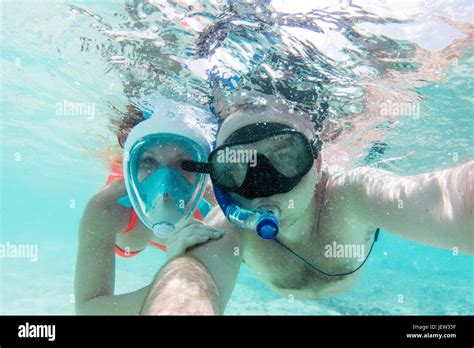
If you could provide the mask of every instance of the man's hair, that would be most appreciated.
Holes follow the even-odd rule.
[[[294,117],[302,119],[311,124],[315,134],[319,134],[321,127],[319,122],[312,117],[311,113],[307,110],[287,101],[283,98],[279,98],[273,95],[268,95],[256,93],[245,93],[245,95],[236,95],[227,99],[228,102],[220,101],[220,104],[215,103],[215,112],[220,124],[229,116],[239,111],[254,111],[270,109],[276,109]]]

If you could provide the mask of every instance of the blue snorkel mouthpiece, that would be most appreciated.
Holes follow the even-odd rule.
[[[256,231],[259,236],[264,239],[274,239],[277,235],[279,231],[279,222],[278,218],[274,215],[269,213],[263,213],[257,221]]]
[[[242,228],[256,231],[259,236],[264,239],[273,239],[278,235],[280,223],[279,221],[278,212],[274,210],[263,212],[258,212],[249,210],[239,207],[234,203],[232,201],[228,193],[222,190],[214,185],[213,187],[216,199],[221,209],[228,220],[232,223]]]

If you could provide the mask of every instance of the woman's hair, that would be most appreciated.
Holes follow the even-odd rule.
[[[123,148],[126,140],[130,132],[137,124],[141,122],[145,119],[142,111],[135,106],[131,104],[127,106],[127,112],[123,114],[122,118],[118,121],[117,125],[116,134],[119,145]]]

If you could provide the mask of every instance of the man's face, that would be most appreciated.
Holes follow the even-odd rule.
[[[319,180],[319,177],[316,166],[316,161],[314,161],[313,166],[291,191],[266,197],[248,199],[231,192],[232,199],[241,207],[253,210],[258,210],[264,207],[276,207],[280,210],[281,228],[283,234],[286,227],[294,223],[303,213],[313,197],[315,187]],[[298,116],[290,115],[272,108],[260,108],[262,109],[239,111],[233,114],[224,121],[219,131],[217,139],[217,146],[220,146],[232,133],[241,128],[248,125],[267,122],[283,124],[295,129],[303,134],[309,140],[314,137],[312,125],[302,120]],[[269,146],[265,142],[259,141],[255,147],[256,152],[269,150],[266,148],[261,150],[260,146]],[[275,144],[272,154],[280,150],[284,153],[285,149],[281,149]],[[288,166],[291,166],[291,161],[297,160],[294,158],[287,158]]]

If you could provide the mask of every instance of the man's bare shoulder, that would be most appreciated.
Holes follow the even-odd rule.
[[[204,220],[204,222],[213,227],[224,231],[224,235],[220,238],[227,242],[227,244],[232,245],[237,245],[242,246],[245,235],[249,232],[239,228],[227,220],[221,210],[219,206],[215,206],[211,211]],[[211,241],[206,244],[213,244],[218,245],[223,244],[222,241],[216,243],[216,241]]]
[[[412,186],[415,183],[408,177],[403,177],[385,170],[373,167],[366,166],[362,166],[348,170],[335,170],[328,172],[328,178],[326,188],[327,195],[341,194],[353,196],[357,198],[366,197],[374,197],[382,195],[386,195],[394,192],[395,188]]]
[[[205,218],[204,222],[213,227],[221,229],[228,230],[236,231],[239,229],[238,228],[227,220],[219,206],[215,206],[208,214]]]
[[[342,170],[338,168],[331,168],[327,169],[328,181],[328,187],[349,187],[352,185],[358,184],[363,181],[370,179],[392,179],[396,176],[392,173],[378,168],[366,166],[362,166],[346,170]]]
[[[394,186],[398,186],[398,182],[400,177],[387,171],[372,167],[364,166],[342,171],[340,170],[329,172],[324,194],[325,204],[328,209],[328,219],[333,220],[334,217],[343,217],[351,219],[355,222],[372,224],[370,210],[384,197],[393,194],[394,190]]]

